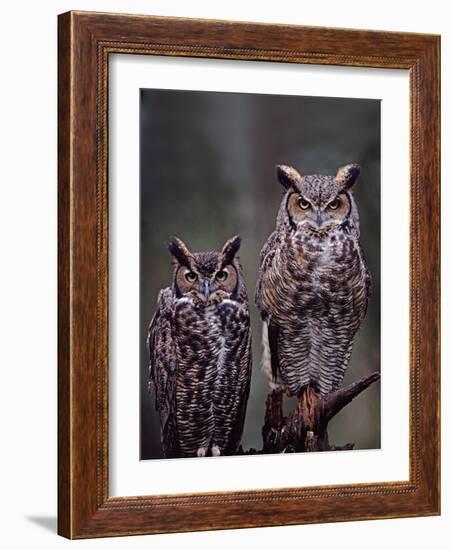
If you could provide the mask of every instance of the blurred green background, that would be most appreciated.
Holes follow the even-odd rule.
[[[158,291],[171,283],[171,262],[166,243],[169,235],[178,235],[192,251],[217,250],[233,235],[240,234],[243,239],[240,257],[246,280],[252,320],[253,348],[252,383],[242,443],[245,449],[262,447],[261,432],[264,416],[267,384],[260,370],[261,344],[261,328],[259,315],[253,301],[261,247],[273,229],[283,190],[275,178],[275,164],[282,163],[295,166],[304,174],[335,174],[339,167],[352,162],[359,163],[363,170],[354,188],[361,220],[361,240],[373,280],[373,292],[367,316],[356,338],[351,361],[343,383],[349,383],[380,368],[380,100],[142,89],[140,93],[140,112],[141,248],[140,279],[141,459],[162,458],[158,418],[154,405],[154,397],[147,392],[148,364],[146,345],[147,328],[155,310]],[[329,426],[329,442],[339,445],[354,441],[356,449],[380,448],[380,387],[378,383],[371,386],[333,419]]]

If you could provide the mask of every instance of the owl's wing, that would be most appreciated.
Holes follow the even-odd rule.
[[[358,242],[358,252],[360,257],[361,263],[361,267],[363,275],[364,281],[364,290],[365,294],[364,299],[364,306],[361,318],[362,321],[364,319],[367,313],[368,306],[372,293],[372,281],[369,269],[368,268],[364,252],[362,248]]]
[[[252,360],[251,347],[251,331],[249,325],[244,333],[237,349],[237,360],[240,364],[240,368],[243,378],[242,388],[238,397],[239,403],[236,412],[236,416],[232,427],[227,449],[225,454],[232,454],[236,452],[239,446],[242,437],[250,389]]]
[[[278,346],[278,340],[279,326],[269,316],[266,301],[263,290],[264,286],[268,289],[267,295],[271,293],[275,286],[269,282],[275,277],[272,277],[272,271],[274,271],[273,260],[278,244],[279,233],[275,230],[269,237],[261,250],[260,259],[260,271],[256,290],[255,301],[258,308],[264,321],[264,329],[265,333],[264,338],[268,344],[268,349],[269,355],[264,356],[265,363],[271,362],[269,366],[264,367],[264,370],[269,373],[271,368],[272,381],[276,381],[279,371]]]
[[[176,416],[176,393],[177,359],[174,341],[172,337],[172,313],[173,297],[171,289],[167,288],[160,292],[156,311],[149,327],[147,342],[149,357],[149,390],[154,389],[155,395],[155,406],[159,414],[161,431],[161,440],[164,453],[166,457],[176,456],[178,449],[178,440]]]
[[[366,306],[363,318],[364,317],[366,316],[368,306],[370,298],[372,294],[372,281],[370,273],[367,267],[367,265],[365,265],[365,272],[366,292]]]
[[[260,257],[260,264],[259,275],[256,287],[255,302],[264,320],[266,319],[268,314],[262,290],[265,283],[265,280],[268,276],[269,272],[272,268],[272,263],[276,248],[277,248],[278,234],[275,230],[268,238],[261,250]]]

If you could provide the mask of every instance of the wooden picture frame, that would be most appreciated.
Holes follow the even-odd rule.
[[[81,12],[69,12],[59,16],[58,109],[58,207],[59,211],[58,274],[59,309],[58,320],[58,533],[68,538],[79,538],[386,518],[435,515],[440,514],[440,355],[439,335],[440,313],[440,37],[432,35],[292,26]],[[380,68],[409,69],[411,121],[410,150],[410,441],[408,481],[263,490],[134,497],[109,497],[108,484],[108,89],[109,55],[115,53],[198,57]]]

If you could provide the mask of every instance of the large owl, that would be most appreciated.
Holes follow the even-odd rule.
[[[174,237],[170,239],[169,250],[173,257],[174,269],[172,285],[160,292],[156,311],[149,328],[148,339],[150,388],[154,388],[156,408],[159,413],[162,445],[165,457],[186,457],[234,454],[238,449],[242,434],[251,377],[251,338],[247,294],[239,263],[236,255],[240,246],[240,237],[236,236],[228,241],[220,252],[191,253],[181,240]]]
[[[359,242],[360,232],[358,210],[351,190],[360,172],[359,165],[351,164],[339,169],[336,176],[311,175],[303,176],[292,166],[277,166],[277,178],[286,190],[280,205],[275,231],[270,235],[261,252],[259,276],[256,293],[256,302],[264,322],[264,370],[275,383],[280,384],[293,395],[299,395],[308,385],[323,396],[334,391],[341,382],[350,359],[354,337],[365,317],[370,293],[370,277]]]

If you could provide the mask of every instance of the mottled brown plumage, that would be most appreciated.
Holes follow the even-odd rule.
[[[247,295],[239,263],[235,257],[240,245],[240,237],[235,237],[227,242],[221,252],[191,253],[182,241],[173,237],[168,246],[174,258],[173,285],[160,292],[157,310],[150,325],[148,337],[150,388],[154,388],[156,406],[160,419],[162,447],[165,457],[181,457],[232,454],[236,452],[240,443],[248,398],[251,372],[251,341]]]
[[[341,382],[350,359],[354,337],[365,316],[370,292],[370,277],[359,242],[359,216],[351,189],[360,171],[359,166],[353,164],[340,168],[336,176],[311,175],[303,176],[293,167],[277,166],[277,177],[286,190],[280,205],[275,231],[270,235],[261,252],[259,276],[256,293],[256,302],[264,322],[264,370],[274,381],[284,384],[292,394],[298,395],[309,385],[324,396],[336,389]]]

